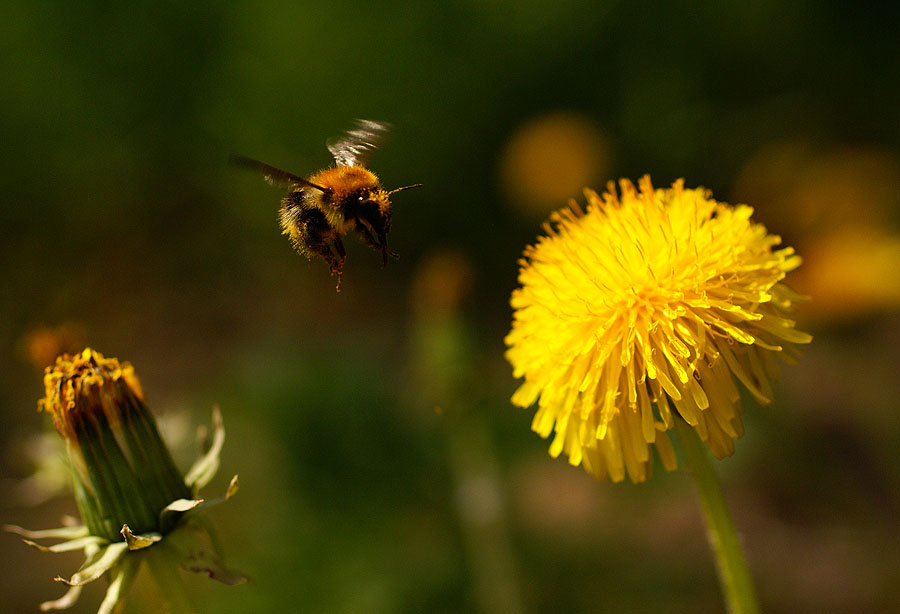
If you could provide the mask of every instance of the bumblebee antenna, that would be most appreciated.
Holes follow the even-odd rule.
[[[394,189],[388,192],[388,195],[392,195],[392,194],[405,190],[414,188],[423,187],[423,184],[412,184],[414,185],[405,186]]]

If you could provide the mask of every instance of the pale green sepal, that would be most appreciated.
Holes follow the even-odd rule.
[[[117,570],[108,588],[104,598],[98,610],[98,614],[112,614],[115,610],[116,606],[121,602],[124,594],[130,586],[137,572],[141,560],[131,557],[125,559],[123,563]]]
[[[17,534],[30,539],[52,539],[56,538],[63,539],[71,539],[88,536],[89,532],[86,526],[73,526],[42,530],[28,530],[16,525],[4,525],[3,530]]]
[[[49,546],[44,546],[27,539],[22,539],[26,544],[39,550],[45,552],[58,553],[84,549],[91,545],[97,546],[109,542],[104,537],[90,536],[81,537]]]
[[[230,481],[229,485],[226,492],[225,501],[229,499],[237,493],[239,489],[239,483],[238,476],[239,475],[235,474]]]
[[[194,517],[195,513],[220,504],[228,500],[238,492],[239,486],[238,476],[236,473],[232,478],[224,496],[203,500],[198,500],[199,504],[189,511],[184,517]]]
[[[168,512],[185,512],[195,508],[205,501],[202,499],[195,499],[191,500],[187,499],[178,499],[166,506],[162,511],[163,513]]]
[[[211,507],[227,501],[237,493],[239,489],[239,481],[238,476],[236,473],[230,481],[224,496],[204,501],[204,503],[197,508],[200,509]]]
[[[176,559],[182,570],[204,574],[210,578],[228,585],[243,584],[249,582],[248,578],[224,566],[218,553],[218,548],[213,536],[206,528],[204,516],[196,516],[182,522],[177,530],[166,536],[165,544]]]
[[[208,550],[204,549],[191,552],[180,564],[181,568],[187,571],[204,574],[209,578],[230,586],[249,583],[249,579],[237,572],[227,569],[222,563],[220,559]]]
[[[58,600],[42,602],[39,607],[42,612],[67,609],[73,606],[77,601],[83,589],[82,586],[70,586],[64,595]]]
[[[129,550],[139,550],[150,546],[160,541],[162,537],[159,533],[135,534],[134,535],[126,523],[120,531],[123,536]]]
[[[230,481],[224,496],[206,500],[199,506],[196,508],[199,510],[214,506],[227,501],[237,493],[239,489],[239,481],[238,476],[236,473]]]
[[[57,581],[63,582],[69,585],[84,585],[100,577],[116,564],[122,556],[127,550],[127,543],[123,542],[109,544],[103,551],[98,560],[77,572],[68,580],[61,577],[54,578]]]
[[[178,499],[166,506],[159,514],[159,523],[160,527],[169,527],[174,526],[179,518],[186,512],[199,508],[205,499]]]
[[[219,407],[215,406],[212,414],[214,431],[212,443],[206,453],[196,461],[185,476],[185,484],[195,492],[209,483],[219,468],[220,462],[220,455],[225,439],[225,433],[223,419]]]

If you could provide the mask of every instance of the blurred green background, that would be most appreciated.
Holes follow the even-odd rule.
[[[502,356],[519,256],[548,213],[586,186],[649,172],[659,187],[681,177],[724,200],[754,204],[757,218],[806,258],[789,282],[815,299],[798,312],[799,326],[816,336],[799,366],[785,368],[772,408],[747,404],[746,433],[733,457],[718,463],[766,612],[896,611],[900,596],[900,429],[897,424],[900,372],[900,44],[897,9],[832,2],[472,2],[238,2],[75,3],[9,0],[0,6],[0,157],[3,187],[0,313],[0,513],[3,521],[44,529],[75,509],[69,496],[56,495],[45,440],[50,419],[35,412],[43,367],[61,350],[94,349],[133,363],[183,467],[194,457],[193,431],[219,403],[228,429],[222,472],[210,489],[222,489],[239,472],[243,489],[229,504],[211,511],[232,566],[254,577],[249,586],[230,588],[189,576],[190,591],[208,612],[595,612],[599,611],[718,612],[722,602],[690,484],[683,474],[658,472],[648,484],[596,484],[581,470],[546,456],[547,443],[529,431],[531,415],[507,402],[516,385]],[[390,121],[396,129],[370,163],[388,188],[421,181],[425,188],[396,195],[390,243],[402,258],[381,271],[380,255],[351,239],[341,294],[322,261],[306,262],[277,228],[278,191],[226,162],[239,152],[305,176],[331,163],[323,143],[360,117]],[[80,555],[44,555],[0,534],[0,610],[25,613],[64,592],[51,578],[74,571]],[[125,612],[159,612],[159,596],[149,578],[140,577]],[[103,588],[90,586],[73,612],[95,612]]]

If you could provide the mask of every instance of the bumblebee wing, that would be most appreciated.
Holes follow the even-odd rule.
[[[364,166],[371,152],[379,145],[390,128],[390,124],[383,122],[368,120],[356,120],[355,127],[341,136],[327,141],[327,148],[333,156],[338,166]]]
[[[232,155],[229,162],[234,165],[260,172],[266,182],[275,187],[293,188],[297,186],[303,186],[310,187],[325,192],[330,191],[325,188],[312,183],[305,179],[283,170],[274,167],[260,161],[242,156]]]

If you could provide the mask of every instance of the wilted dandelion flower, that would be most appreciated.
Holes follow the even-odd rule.
[[[735,378],[762,404],[772,401],[771,381],[777,374],[776,355],[790,361],[797,356],[796,345],[810,342],[811,336],[797,330],[788,316],[793,302],[801,298],[782,283],[786,273],[801,264],[792,248],[777,248],[781,239],[750,219],[752,207],[716,202],[705,189],[685,189],[681,180],[668,189],[654,189],[646,175],[636,188],[628,179],[620,182],[621,198],[611,182],[602,198],[588,189],[586,214],[575,203],[553,214],[545,228],[548,234],[526,249],[519,276],[521,286],[512,293],[513,320],[506,356],[523,382],[513,396],[512,403],[524,407],[539,403],[531,427],[544,438],[555,432],[549,452],[555,457],[562,453],[599,479],[645,481],[652,465],[651,444],[655,446],[665,469],[674,470],[677,460],[667,434],[678,415],[693,427],[716,457],[730,456],[742,431],[740,398]]]
[[[245,578],[226,569],[220,560],[215,539],[194,515],[202,509],[226,500],[237,491],[237,475],[232,480],[225,497],[203,501],[196,492],[210,481],[219,466],[219,455],[225,438],[220,413],[214,412],[215,433],[208,450],[184,476],[179,472],[158,432],[153,416],[144,404],[142,389],[131,365],[102,355],[89,348],[74,356],[62,355],[44,374],[45,395],[38,407],[50,413],[66,445],[74,479],[75,497],[84,525],[32,532],[12,525],[5,528],[25,536],[27,544],[48,552],[85,551],[85,563],[71,578],[55,578],[71,587],[61,599],[41,604],[41,610],[64,609],[74,604],[84,585],[106,575],[110,584],[99,613],[112,612],[122,599],[142,562],[147,561],[152,571],[161,573],[160,564],[202,573],[229,584],[245,582]],[[47,548],[29,540],[58,539],[63,541]],[[163,586],[167,592],[177,587]]]

